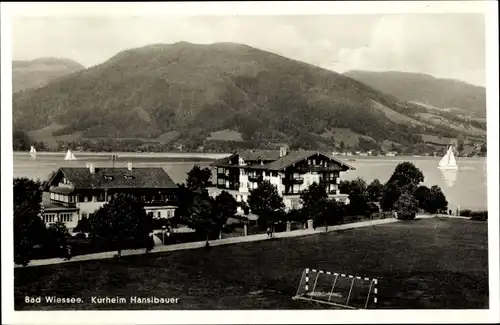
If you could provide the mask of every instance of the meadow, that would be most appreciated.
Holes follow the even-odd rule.
[[[433,309],[437,308],[464,309],[488,308],[488,246],[487,223],[462,219],[430,218],[293,238],[277,239],[207,248],[125,257],[120,260],[102,260],[15,269],[14,296],[16,310],[67,310],[168,309],[214,310],[221,309],[315,309],[328,307],[314,303],[293,300],[303,269],[313,268],[379,279],[379,309]],[[178,297],[178,304],[93,304],[91,297],[132,297]],[[25,296],[81,297],[83,301],[78,304],[25,304]]]

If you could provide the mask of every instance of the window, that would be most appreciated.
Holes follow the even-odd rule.
[[[88,196],[84,196],[84,202],[88,202],[89,201],[89,197]]]
[[[45,214],[43,218],[44,222],[48,224],[54,223],[56,220],[56,215],[54,214]]]
[[[59,217],[59,220],[63,222],[72,222],[73,220],[73,214],[71,213],[61,213]]]
[[[113,176],[106,175],[105,174],[104,179],[108,181],[113,180]]]
[[[217,170],[217,171],[219,174],[223,174],[224,172],[224,168],[219,167]]]
[[[158,211],[157,214],[157,218],[161,218],[161,211]]]
[[[87,213],[82,213],[81,215],[83,220],[83,218],[88,218]]]
[[[133,176],[129,175],[124,175],[125,179],[131,180],[132,178],[133,180]]]
[[[148,216],[152,218],[153,217],[153,213],[154,212],[150,211],[146,213],[148,214]]]
[[[276,172],[272,172],[271,176],[273,177],[277,177],[278,175],[278,173]]]
[[[97,202],[97,196],[92,196],[92,202]]]
[[[53,199],[55,199],[55,193],[51,192],[50,194],[50,198]]]

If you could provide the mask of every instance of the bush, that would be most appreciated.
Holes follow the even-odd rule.
[[[487,221],[488,219],[488,211],[474,211],[473,213],[472,211],[470,215],[471,219],[472,220],[483,221]]]
[[[460,216],[469,217],[471,216],[471,213],[472,211],[468,209],[464,209],[466,210],[461,210],[460,212]]]

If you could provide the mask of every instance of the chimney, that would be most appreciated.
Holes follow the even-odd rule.
[[[280,158],[286,156],[287,154],[287,148],[286,146],[282,146],[281,148],[280,146]]]
[[[127,164],[127,168],[130,172],[133,168],[132,162],[128,162]]]
[[[95,166],[92,164],[88,164],[88,167],[91,174],[95,174]]]

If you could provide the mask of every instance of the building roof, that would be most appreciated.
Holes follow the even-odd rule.
[[[70,194],[74,192],[74,189],[69,187],[57,187],[55,188],[54,188],[50,191],[52,192],[60,194]]]
[[[44,213],[57,212],[71,212],[78,211],[79,209],[75,207],[67,207],[61,204],[57,204],[52,202],[42,202],[43,207],[43,211]]]
[[[280,158],[280,152],[276,150],[258,150],[254,152],[250,151],[244,151],[240,153],[235,153],[227,157],[217,160],[210,165],[223,167],[228,166],[237,166],[230,163],[230,159],[236,155],[239,155],[243,160],[248,161],[246,160],[254,161],[260,158],[263,160],[273,160],[262,165],[247,165],[246,167],[263,169],[277,171],[281,170],[300,161],[307,159],[312,156],[318,154],[322,155],[338,163],[342,167],[346,169],[354,170],[355,168],[336,158],[326,153],[318,151],[303,150],[295,151],[288,151],[286,155]]]
[[[89,168],[79,167],[62,167],[49,179],[48,184],[52,184],[53,180],[61,173],[73,184],[75,189],[97,189],[104,188],[108,189],[115,188],[154,188],[169,189],[178,188],[162,167],[140,168],[132,168],[132,171],[127,168],[95,168],[95,172],[91,173]]]

